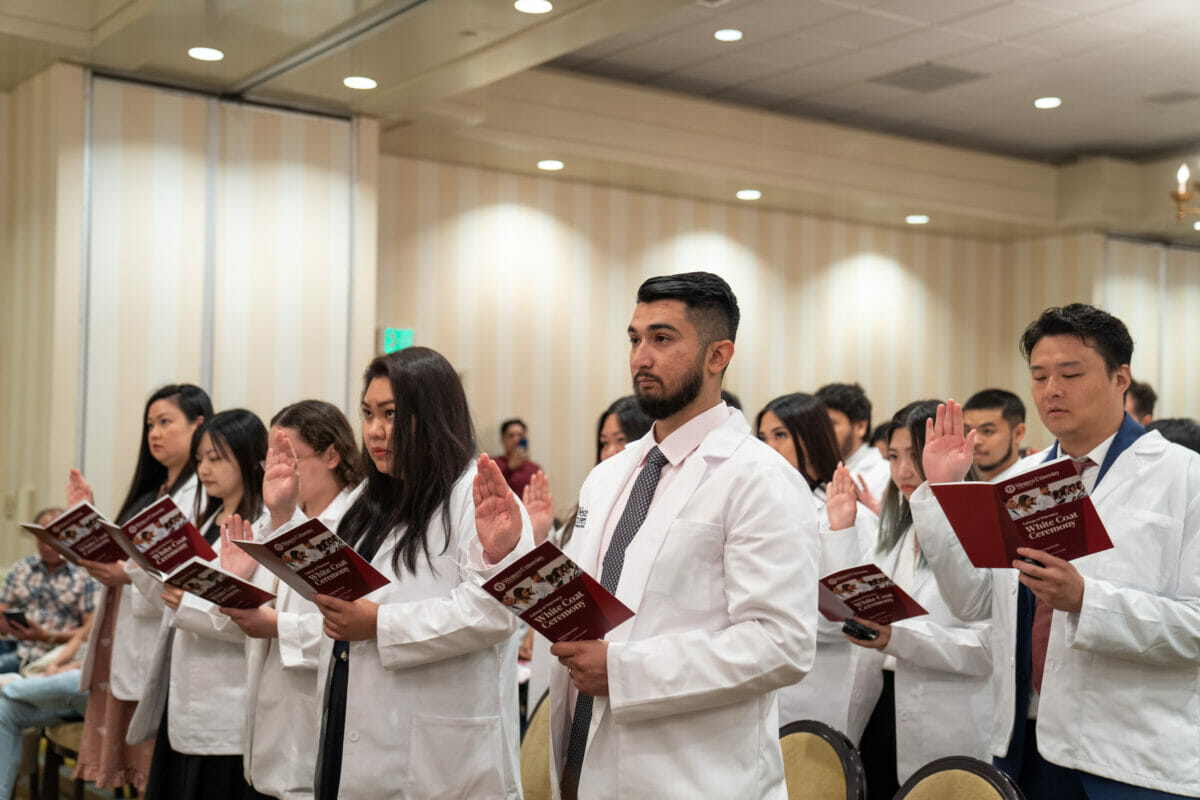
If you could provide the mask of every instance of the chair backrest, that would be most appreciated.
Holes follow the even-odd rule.
[[[525,800],[551,800],[552,794],[550,772],[550,704],[547,698],[548,693],[544,693],[538,701],[527,727],[520,748],[520,763],[523,794]]]
[[[779,733],[789,800],[866,800],[866,783],[861,758],[848,738],[830,726],[814,720],[804,720],[786,724]]]
[[[991,764],[966,756],[950,756],[934,760],[920,769],[909,778],[895,796],[895,800],[942,800],[948,798],[955,800],[1024,800],[1024,796],[1009,776]]]

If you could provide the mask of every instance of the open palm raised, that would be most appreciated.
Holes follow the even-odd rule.
[[[478,459],[473,486],[476,531],[487,560],[493,564],[500,563],[513,549],[521,538],[522,522],[519,504],[515,495],[507,485],[499,468],[486,453]]]

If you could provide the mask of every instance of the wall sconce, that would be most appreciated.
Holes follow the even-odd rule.
[[[1189,207],[1185,204],[1193,199],[1195,192],[1188,189],[1188,183],[1190,176],[1190,171],[1186,163],[1180,165],[1176,175],[1177,181],[1177,189],[1168,195],[1175,201],[1177,208],[1177,220],[1182,221],[1186,215],[1200,215],[1200,207]]]

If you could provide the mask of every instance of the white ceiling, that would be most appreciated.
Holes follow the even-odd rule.
[[[885,132],[1052,161],[1099,153],[1144,159],[1200,142],[1200,0],[760,0],[730,0],[713,9],[696,2],[652,22],[590,44],[554,60],[551,65],[601,76]],[[928,62],[978,73],[984,77],[925,94],[872,82],[875,77]],[[1045,94],[1063,97],[1063,106],[1052,111],[1036,111],[1032,100]],[[711,34],[718,28],[739,28],[745,37],[734,44],[716,41]],[[1175,93],[1192,98],[1172,103],[1153,102],[1147,98]]]

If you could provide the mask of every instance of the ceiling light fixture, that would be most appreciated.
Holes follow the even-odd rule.
[[[344,79],[343,83],[346,87],[357,90],[369,90],[377,87],[377,82],[373,79],[363,76],[351,76]]]
[[[564,164],[561,160],[549,159],[541,160],[536,164],[538,168],[545,171],[558,171],[564,169]]]
[[[1200,231],[1200,221],[1198,221],[1193,223],[1193,226],[1194,230]]]
[[[743,39],[743,32],[738,29],[727,28],[715,31],[713,35],[716,40],[724,42],[735,42]]]
[[[220,50],[208,47],[199,46],[190,48],[187,52],[190,57],[196,60],[210,62],[221,61],[224,57],[224,53]]]
[[[515,0],[514,7],[519,12],[530,14],[542,14],[550,12],[553,8],[552,3],[547,0]]]
[[[762,191],[755,189],[744,189],[736,191],[736,199],[749,201],[761,199],[762,195]]]
[[[1034,104],[1035,108],[1042,110],[1056,109],[1062,105],[1062,99],[1054,96],[1046,96],[1035,99]]]
[[[930,216],[923,214],[910,214],[905,217],[905,223],[912,225],[922,225],[930,223]]]

